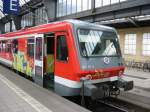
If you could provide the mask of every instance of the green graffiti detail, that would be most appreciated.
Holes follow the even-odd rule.
[[[31,77],[32,77],[32,74],[34,74],[34,68],[30,66],[30,62],[25,58],[25,55],[22,51],[21,53],[19,50],[17,54],[14,54],[13,68],[19,71],[20,72],[21,72]]]

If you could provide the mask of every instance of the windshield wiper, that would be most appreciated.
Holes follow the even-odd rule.
[[[89,59],[88,53],[85,47],[85,55],[86,59]]]

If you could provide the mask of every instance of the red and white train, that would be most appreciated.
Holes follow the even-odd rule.
[[[123,75],[125,67],[124,66],[116,30],[110,27],[103,26],[76,20],[65,20],[67,21],[53,22],[55,23],[46,24],[30,28],[23,29],[15,32],[4,34],[0,38],[0,62],[8,66],[33,78],[36,83],[42,86],[45,82],[50,82],[51,87],[53,87],[54,91],[59,94],[63,96],[69,96],[80,95],[82,87],[83,87],[85,97],[86,96],[91,96],[97,98],[102,97],[106,91],[112,94],[117,93],[120,87],[125,90],[129,90],[133,88],[133,81],[125,81],[120,77]]]

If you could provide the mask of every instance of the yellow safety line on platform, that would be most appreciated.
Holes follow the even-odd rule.
[[[0,80],[4,83],[11,89],[21,98],[34,108],[37,112],[51,112],[53,111],[49,109],[42,104],[38,101],[32,97],[27,93],[13,83],[6,78],[1,74],[0,75]]]

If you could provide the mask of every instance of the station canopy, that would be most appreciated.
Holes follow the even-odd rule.
[[[3,0],[0,0],[0,19],[6,15],[8,14],[4,14],[3,11]],[[19,0],[20,7],[21,6],[22,6],[31,0]]]

